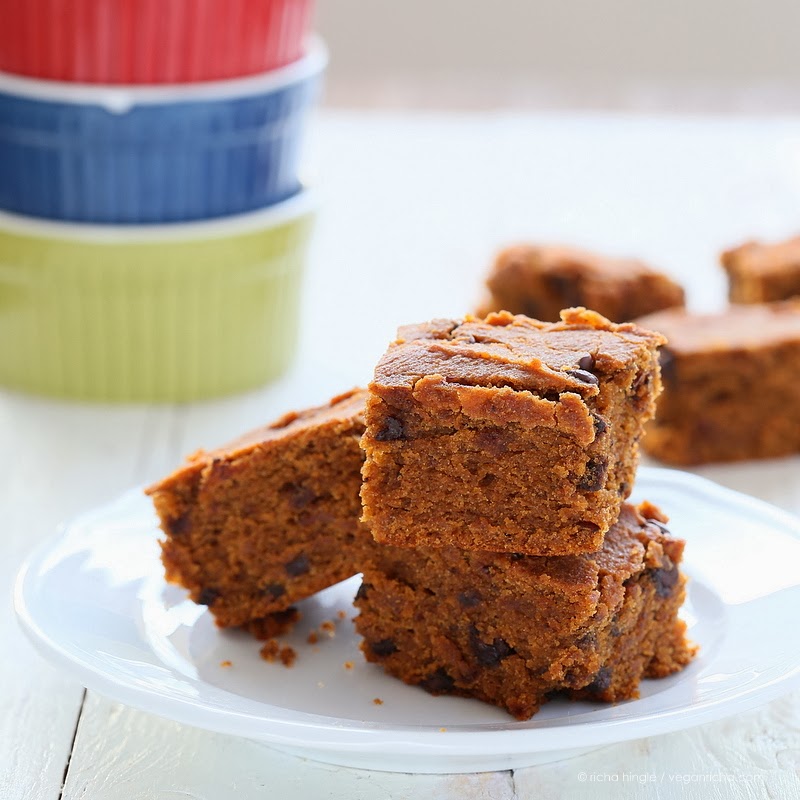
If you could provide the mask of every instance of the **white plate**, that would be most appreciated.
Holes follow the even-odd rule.
[[[181,590],[163,582],[157,539],[159,534],[150,502],[139,492],[131,492],[113,504],[77,519],[24,564],[14,589],[17,614],[31,640],[45,656],[95,690],[124,703],[198,727],[259,740],[283,750],[314,759],[370,769],[421,772],[467,772],[513,768],[561,758],[607,744],[680,729],[739,712],[772,699],[800,683],[800,540],[800,521],[764,503],[677,471],[641,468],[634,496],[655,502],[671,515],[671,530],[687,540],[685,568],[691,579],[685,613],[691,637],[702,646],[698,659],[682,672],[667,679],[644,682],[640,699],[613,705],[553,701],[529,722],[518,722],[494,707],[455,697],[435,698],[386,676],[379,667],[363,662],[350,618],[357,577],[331,588],[301,604],[303,620],[285,641],[298,651],[297,663],[290,669],[260,659],[258,643],[242,633],[217,631],[207,610],[188,601]],[[311,646],[306,637],[326,619],[336,622],[335,635]]]

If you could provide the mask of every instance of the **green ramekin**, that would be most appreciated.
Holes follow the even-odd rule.
[[[265,210],[214,221],[154,226],[101,226],[46,222],[0,213],[0,386],[63,398],[100,401],[175,402],[201,400],[254,388],[281,374],[290,363],[296,344],[301,283],[314,212],[313,196],[306,190],[292,199]]]

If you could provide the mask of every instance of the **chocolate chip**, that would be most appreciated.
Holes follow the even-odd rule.
[[[583,635],[576,643],[580,649],[594,649],[597,645],[597,634],[593,631]]]
[[[304,509],[316,499],[317,495],[309,488],[305,486],[294,484],[289,484],[288,492],[290,505],[293,509],[300,510]]]
[[[646,520],[648,523],[653,525],[659,529],[663,534],[669,535],[670,531],[664,524],[659,521],[655,519],[650,518]]]
[[[285,587],[281,584],[275,583],[265,585],[262,589],[262,593],[271,595],[275,599],[277,599],[284,595],[286,591]]]
[[[308,573],[310,568],[310,563],[308,557],[303,553],[301,553],[283,566],[287,574],[292,577],[297,577]]]
[[[370,590],[373,588],[372,585],[367,583],[362,580],[362,582],[359,587],[355,596],[355,600],[367,599]]]
[[[201,590],[198,596],[198,603],[210,607],[214,604],[215,600],[220,596],[220,592],[213,588],[208,587]]]
[[[598,692],[603,692],[607,690],[611,687],[612,679],[613,675],[610,667],[604,666],[597,672],[592,681],[587,687],[588,690]]]
[[[600,530],[600,526],[596,523],[587,520],[583,520],[576,523],[577,526],[590,532],[595,533]]]
[[[223,459],[219,458],[212,459],[211,472],[211,478],[222,479],[229,477],[233,471],[231,464]]]
[[[577,484],[577,488],[582,491],[598,491],[604,487],[606,481],[608,470],[608,462],[606,458],[600,457],[596,457],[587,461],[585,472]]]
[[[662,347],[659,354],[659,360],[661,371],[661,375],[662,379],[665,383],[674,384],[677,378],[676,369],[675,356],[672,350],[667,347]]]
[[[453,320],[437,319],[428,324],[427,336],[424,338],[441,339],[448,339],[457,338],[458,334],[453,335],[461,325],[459,322]]]
[[[631,386],[631,394],[637,394],[641,388],[650,382],[652,375],[648,370],[641,370],[634,380]]]
[[[169,533],[178,536],[188,533],[192,529],[190,512],[187,512],[175,518],[171,519],[168,523]]]
[[[544,276],[544,283],[550,291],[560,296],[560,301],[563,307],[572,307],[582,305],[582,295],[578,288],[576,279],[572,275],[551,274]]]
[[[599,379],[594,374],[582,369],[575,369],[573,370],[568,370],[567,374],[586,384],[595,385],[599,385]]]
[[[670,596],[675,588],[679,581],[679,571],[676,565],[668,569],[659,568],[651,571],[650,576],[655,588],[656,594],[661,598],[666,598]]]
[[[374,438],[378,441],[393,441],[405,439],[405,433],[403,425],[401,421],[394,417],[387,417],[384,422],[383,427],[376,432]]]
[[[592,414],[595,433],[596,436],[602,435],[604,433],[608,430],[608,426],[604,419],[600,416],[596,414]]]
[[[621,482],[617,491],[618,495],[622,497],[626,497],[630,494],[631,488],[630,484],[625,481]]]
[[[576,674],[575,670],[568,669],[563,676],[563,680],[564,688],[569,688],[576,689],[580,688],[583,683],[583,677],[581,673]]]
[[[581,370],[591,372],[595,365],[595,359],[593,355],[589,354],[582,357],[578,362],[578,366]]]
[[[480,592],[474,589],[469,589],[457,595],[458,602],[465,608],[472,608],[478,606],[481,602],[483,598]]]
[[[389,638],[367,643],[370,649],[377,657],[386,657],[396,652],[397,652],[397,647],[394,641]]]
[[[419,685],[427,691],[433,694],[440,694],[447,693],[453,690],[455,684],[453,679],[440,667],[436,671],[421,681]]]
[[[509,445],[510,439],[508,432],[501,430],[485,429],[481,429],[476,432],[475,441],[476,446],[494,458],[500,457],[506,454]]]
[[[474,625],[470,627],[469,635],[470,637],[470,645],[477,660],[480,665],[486,667],[497,667],[503,659],[515,653],[515,650],[503,639],[498,637],[494,638],[491,644],[482,641],[480,634]]]

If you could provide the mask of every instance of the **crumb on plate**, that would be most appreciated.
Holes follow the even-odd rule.
[[[280,649],[279,643],[274,639],[270,639],[265,642],[260,651],[261,657],[266,661],[272,663],[279,657]]]
[[[279,642],[274,639],[270,639],[265,643],[260,652],[263,659],[271,663],[279,661],[286,667],[291,667],[295,663],[297,656],[296,651],[290,646],[281,646]]]

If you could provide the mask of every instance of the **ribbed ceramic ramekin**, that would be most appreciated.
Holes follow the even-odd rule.
[[[87,83],[126,84],[157,83],[183,83],[237,78],[281,67],[301,57],[303,40],[309,26],[313,5],[312,0],[9,0],[0,4],[0,70],[43,79]]]
[[[319,88],[327,55],[321,42],[315,39],[303,59],[285,68],[252,78],[183,86],[117,88],[64,84],[0,75],[0,210],[44,218],[95,223],[160,223],[204,219],[251,211],[282,201],[299,190],[298,172],[299,148],[304,125]]]
[[[286,202],[263,211],[207,223],[139,227],[95,226],[42,222],[7,214],[0,215],[0,386],[59,397],[108,401],[187,401],[209,398],[255,387],[280,374],[290,363],[296,339],[301,279],[314,210],[314,199],[307,189]]]

